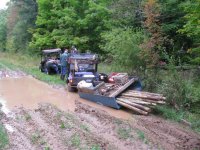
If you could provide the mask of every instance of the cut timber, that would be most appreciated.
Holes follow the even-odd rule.
[[[163,97],[163,94],[153,93],[141,91],[131,90],[127,90],[126,93],[140,93],[150,95],[158,96]]]
[[[148,112],[151,112],[151,109],[149,107],[143,106],[138,104],[125,99],[122,99],[118,98],[117,101],[120,101],[128,104],[137,108],[144,110]]]
[[[140,114],[144,115],[148,115],[148,112],[142,110],[135,107],[129,105],[123,102],[119,101],[117,101],[118,105],[119,103],[120,105],[130,109]]]
[[[125,90],[132,84],[133,84],[133,83],[135,80],[135,78],[131,78],[133,79],[129,80],[129,82],[128,82],[123,86],[121,87],[113,93],[109,95],[111,96],[108,97],[115,97]]]
[[[143,98],[134,97],[130,96],[120,96],[120,98],[122,98],[132,100],[136,100],[146,102],[158,104],[164,104],[167,102],[159,100],[155,100]]]
[[[141,94],[133,93],[122,93],[121,95],[125,96],[134,97],[145,99],[151,99],[156,101],[157,100],[165,100],[165,98],[163,97],[158,97],[145,95]]]
[[[155,106],[158,104],[156,102],[158,101],[154,101],[150,100],[150,101],[146,99],[137,98],[133,97],[121,96],[119,98],[127,99],[136,103],[137,102],[141,103],[142,104],[151,105]]]
[[[135,103],[145,105],[150,105],[157,106],[155,105],[157,104],[153,103],[142,101],[142,99],[135,98],[125,97],[121,96],[117,98],[118,100],[118,98],[127,99]]]
[[[120,99],[126,99],[132,102],[143,105],[151,105],[155,106],[157,104],[154,104],[147,102],[136,99],[132,98],[121,97],[121,96],[117,98],[117,100]]]

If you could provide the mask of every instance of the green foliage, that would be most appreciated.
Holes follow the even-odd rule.
[[[185,25],[184,25],[182,30],[180,30],[180,32],[185,33],[187,33],[188,36],[195,36],[200,37],[200,21],[199,23],[200,19],[200,0],[191,0],[193,1],[188,1],[183,5],[184,7],[185,12],[187,13],[184,17],[186,20],[187,21]]]
[[[28,49],[28,45],[30,41],[32,36],[30,32],[29,34],[29,30],[35,26],[35,22],[37,13],[37,5],[35,0],[29,1],[31,0],[12,0],[9,4],[8,10],[7,21],[7,30],[6,49],[7,51],[18,52],[24,52],[28,53],[29,47]]]
[[[136,131],[139,139],[143,141],[145,141],[145,136],[144,132],[138,129],[136,130],[138,131]]]
[[[100,146],[97,144],[95,145],[93,145],[91,149],[92,150],[101,150]]]
[[[172,108],[173,107],[165,106],[156,106],[154,110],[154,113],[158,115],[160,115],[165,118],[168,119],[176,121],[181,121],[179,120],[183,119],[184,113],[182,110],[178,111]]]
[[[200,103],[200,93],[199,88],[194,87],[194,83],[193,85],[192,81],[186,80],[183,79],[179,73],[175,70],[172,71],[174,72],[169,72],[163,79],[161,83],[158,87],[158,92],[164,94],[167,98],[167,102],[171,105],[175,107],[177,109],[186,109],[191,110],[191,105],[195,104]]]
[[[0,126],[0,149],[4,149],[7,144],[8,146],[9,141],[7,133],[5,129],[1,123]]]
[[[131,128],[124,128],[120,127],[119,129],[118,127],[117,133],[119,137],[119,138],[123,139],[127,139],[131,137],[132,137],[130,133],[131,133]]]
[[[160,115],[166,119],[168,119],[179,122],[182,122],[182,120],[185,120],[191,124],[190,127],[195,130],[195,131],[200,132],[200,120],[199,122],[200,112],[199,114],[191,113],[187,111],[180,110],[178,111],[171,107],[167,106],[156,106],[154,109],[154,114],[159,115]]]
[[[130,28],[125,29],[117,28],[118,29],[113,29],[112,31],[104,33],[102,36],[106,44],[101,47],[108,53],[108,58],[113,60],[112,63],[114,67],[117,67],[118,71],[122,71],[133,72],[131,71],[136,70],[140,69],[141,66],[143,66],[143,60],[140,59],[139,55],[141,51],[140,45],[143,43],[146,38],[146,37],[142,31],[138,30],[134,30]]]
[[[200,0],[191,0],[193,1],[189,1],[185,3],[184,3],[183,7],[186,13],[187,13],[184,17],[184,18],[186,21],[186,22],[183,27],[183,28],[178,31],[183,34],[187,34],[187,36],[193,40],[193,44],[189,50],[188,48],[188,54],[189,52],[192,56],[191,62],[195,64],[200,65],[200,31]]]
[[[79,148],[81,143],[80,136],[78,134],[74,134],[71,139],[71,143],[73,147],[74,145],[74,147]]]
[[[142,1],[134,0],[112,0],[110,5],[111,11],[111,18],[110,20],[112,25],[116,27],[128,27],[126,26],[133,27],[141,27],[142,20],[143,18],[141,5]]]
[[[5,51],[6,49],[6,44],[7,30],[6,26],[7,18],[7,11],[5,10],[0,10],[0,51]]]
[[[36,78],[42,81],[46,82],[50,84],[54,84],[58,85],[59,84],[63,85],[65,84],[61,79],[60,81],[60,76],[54,75],[56,76],[51,76],[40,72],[38,65],[40,63],[40,59],[39,59],[36,57],[32,57],[19,54],[12,55],[10,54],[6,54],[1,57],[0,66],[4,65],[3,66],[13,70],[20,69],[28,74],[30,74],[34,76]]]
[[[43,48],[56,47],[71,47],[71,45],[77,45],[81,49],[86,50],[88,49],[94,52],[98,52],[100,50],[98,46],[101,41],[100,33],[108,28],[107,27],[106,22],[109,15],[109,10],[105,7],[107,2],[103,0],[98,1],[86,0],[78,1],[74,0],[68,1],[62,1],[62,2],[54,0],[55,1],[42,0],[38,0],[38,5],[39,9],[38,16],[36,21],[37,29],[33,31],[33,39],[30,46]]]

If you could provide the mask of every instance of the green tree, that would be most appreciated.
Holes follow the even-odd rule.
[[[192,62],[196,64],[200,65],[200,0],[193,0],[184,4],[184,9],[187,14],[184,17],[185,21],[186,19],[186,23],[183,27],[183,29],[180,29],[179,32],[184,34],[185,32],[189,38],[193,39],[193,43],[189,49],[187,51],[192,54]]]
[[[15,52],[20,52],[20,51],[24,52],[28,52],[29,48],[28,49],[28,45],[32,37],[31,32],[30,34],[29,30],[35,27],[35,22],[37,14],[37,5],[36,0],[10,0],[8,9],[7,22],[7,42],[6,46],[7,50]]]
[[[135,30],[130,28],[122,29],[123,28],[119,28],[115,29],[111,30],[113,31],[107,32],[102,35],[105,41],[105,45],[102,46],[103,49],[108,52],[108,58],[112,60],[113,67],[117,69],[119,71],[126,71],[130,73],[136,70],[140,70],[142,66],[144,69],[144,62],[141,58],[140,56],[141,50],[141,45],[147,38],[144,34],[144,32],[139,30]]]
[[[6,50],[6,46],[7,34],[7,11],[5,10],[0,10],[0,51],[5,51]]]
[[[111,20],[110,20],[113,26],[120,27],[128,27],[126,26],[133,27],[142,27],[142,21],[144,17],[143,18],[142,5],[142,1],[144,0],[112,0],[109,6],[111,13]]]
[[[37,47],[41,49],[45,48],[58,47],[70,47],[71,45],[75,45],[84,50],[88,49],[98,53],[100,49],[98,44],[101,43],[101,38],[100,34],[108,28],[107,23],[109,12],[106,6],[107,2],[104,0],[92,1],[94,0],[82,0],[78,1],[74,0],[69,0],[61,1],[55,0],[51,1],[45,0],[38,0],[38,15],[36,23],[37,24],[37,28],[34,32],[32,41],[30,46]]]

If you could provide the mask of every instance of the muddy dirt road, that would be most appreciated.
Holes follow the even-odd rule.
[[[76,93],[68,93],[64,88],[52,86],[37,80],[30,76],[28,76],[21,72],[4,71],[0,71],[0,101],[3,105],[1,107],[0,120],[4,125],[8,132],[10,143],[6,149],[11,150],[38,150],[49,149],[53,150],[82,149],[91,149],[96,150],[103,149],[107,150],[112,149],[127,150],[125,149],[136,150],[159,149],[173,150],[178,149],[192,150],[195,149],[200,149],[200,135],[181,125],[155,116],[137,116],[122,110],[116,110],[99,105],[79,98]]]
[[[111,115],[115,117],[122,118],[126,119],[131,118],[131,113],[127,113],[126,111],[120,111],[106,107],[81,99],[77,93],[69,93],[66,89],[61,87],[51,86],[30,76],[26,76],[20,73],[14,73],[13,75],[13,71],[9,76],[9,72],[3,72],[5,73],[1,73],[7,78],[2,78],[0,81],[0,99],[6,101],[6,106],[10,109],[12,109],[17,106],[22,106],[26,108],[31,109],[37,108],[37,107],[39,103],[50,103],[65,111],[66,110],[74,111],[75,109],[75,100],[77,100],[96,108],[99,108],[107,112]]]

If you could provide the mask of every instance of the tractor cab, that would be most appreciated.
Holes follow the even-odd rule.
[[[60,59],[61,49],[50,49],[46,50],[42,50],[41,54],[41,58],[40,67],[39,66],[40,71],[48,74],[58,74],[60,71]]]
[[[83,80],[89,83],[90,83],[97,79],[98,58],[99,57],[95,54],[82,53],[80,54],[71,54],[68,60],[68,64],[69,72],[67,82],[68,86],[68,90],[70,91],[74,91],[76,88],[78,83]]]

